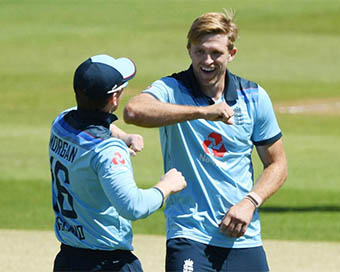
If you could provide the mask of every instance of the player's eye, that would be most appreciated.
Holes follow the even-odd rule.
[[[214,58],[215,59],[221,56],[222,54],[223,56],[223,52],[218,51],[214,51],[211,55],[213,59]]]
[[[204,53],[204,50],[200,49],[197,49],[196,52],[196,54],[200,56],[204,55],[205,51]]]

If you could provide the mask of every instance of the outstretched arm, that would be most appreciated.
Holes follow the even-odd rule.
[[[166,199],[172,194],[183,190],[186,186],[186,182],[181,172],[180,172],[175,169],[171,169],[161,177],[159,182],[154,187],[146,189],[138,188],[134,180],[132,173],[126,165],[126,161],[122,160],[123,157],[119,157],[119,160],[112,164],[109,163],[109,169],[104,165],[99,173],[103,188],[108,198],[122,217],[131,220],[135,220],[147,217],[161,207]],[[116,152],[122,156],[122,153]]]
[[[261,204],[278,190],[284,183],[288,174],[288,170],[285,152],[283,146],[282,140],[281,139],[272,144],[263,146],[258,146],[257,149],[258,154],[264,166],[264,170],[258,179],[252,191],[255,195],[255,201],[250,197],[246,197],[241,201],[229,209],[229,210],[223,219],[220,224],[220,230],[230,237],[240,237],[244,235],[252,219],[256,207],[256,203]]]
[[[230,119],[234,113],[232,109],[224,102],[204,107],[180,105],[160,102],[150,94],[142,93],[131,99],[126,105],[124,109],[124,119],[126,123],[133,124],[144,127],[159,127],[173,124],[196,119],[204,119],[214,121],[222,121],[228,124],[232,124]]]

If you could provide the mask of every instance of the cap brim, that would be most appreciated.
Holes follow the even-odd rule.
[[[107,92],[107,94],[111,94],[112,93],[117,92],[125,88],[128,84],[128,82],[126,82],[121,85],[115,88],[114,88]]]
[[[114,68],[116,69],[122,74],[124,81],[127,81],[134,77],[136,73],[136,67],[133,61],[128,58],[119,58],[115,60],[115,64]]]

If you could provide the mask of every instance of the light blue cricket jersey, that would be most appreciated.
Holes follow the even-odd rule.
[[[135,183],[128,149],[124,142],[116,138],[111,137],[109,126],[113,121],[117,119],[114,115],[106,113],[92,113],[73,109],[62,113],[53,121],[49,146],[52,180],[52,198],[55,217],[55,231],[57,238],[60,242],[74,247],[104,250],[133,250],[132,243],[132,232],[130,220],[134,220],[148,216],[159,208],[163,201],[163,194],[156,188],[144,190],[137,187]]]
[[[276,119],[270,99],[264,89],[254,83],[236,76],[227,71],[226,82],[226,88],[221,99],[229,104],[235,112],[232,126],[219,121],[215,122],[199,119],[175,124],[160,128],[160,134],[164,166],[166,171],[173,167],[182,172],[187,182],[186,189],[169,197],[166,204],[165,212],[166,218],[167,239],[183,237],[203,243],[226,248],[240,248],[253,247],[262,245],[260,230],[260,223],[258,211],[254,213],[253,219],[247,230],[245,235],[237,239],[231,238],[220,232],[218,226],[228,209],[243,199],[251,190],[253,186],[253,170],[251,155],[254,144],[261,145],[272,143],[281,138],[281,132]],[[192,66],[188,70],[156,81],[144,92],[152,95],[160,101],[174,104],[200,106],[207,106],[213,103],[212,99],[201,93],[193,75]]]

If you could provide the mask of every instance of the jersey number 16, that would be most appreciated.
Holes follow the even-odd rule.
[[[50,160],[51,170],[52,182],[56,184],[57,189],[58,193],[57,195],[57,199],[58,205],[56,202],[53,207],[57,211],[55,212],[59,212],[58,203],[61,210],[62,215],[69,218],[77,218],[77,215],[73,207],[73,200],[72,196],[62,184],[62,183],[66,184],[70,184],[68,170],[64,165],[57,160],[53,169],[53,161],[54,159],[51,155]],[[66,198],[69,205],[68,209],[65,209],[64,205]]]

